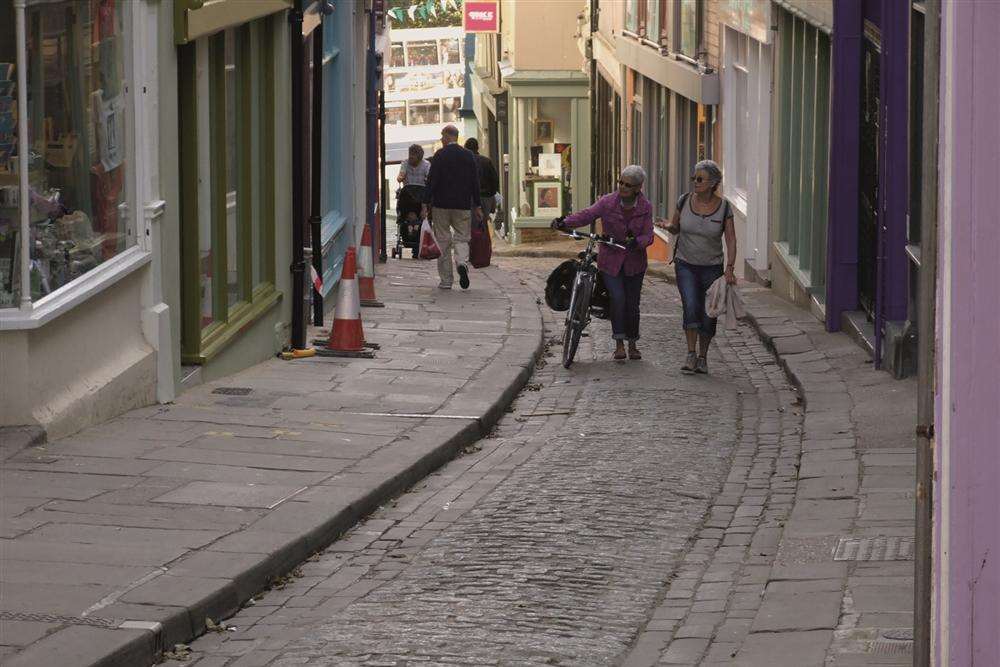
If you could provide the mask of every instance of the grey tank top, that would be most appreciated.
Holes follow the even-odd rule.
[[[686,193],[678,201],[678,209],[680,213],[680,231],[676,244],[675,259],[694,265],[720,265],[724,263],[723,233],[725,219],[732,216],[731,207],[727,199],[723,198],[716,210],[708,215],[701,215],[694,212],[691,207],[691,197]]]

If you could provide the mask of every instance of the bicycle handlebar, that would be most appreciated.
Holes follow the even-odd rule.
[[[561,233],[577,240],[590,239],[602,244],[607,245],[621,249],[626,251],[626,247],[617,242],[612,238],[607,236],[596,234],[583,234],[575,230],[563,231]]]

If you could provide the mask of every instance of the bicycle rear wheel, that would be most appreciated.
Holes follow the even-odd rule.
[[[567,369],[571,366],[578,348],[580,338],[589,321],[589,310],[593,290],[594,278],[590,273],[578,273],[575,280],[573,292],[571,298],[570,307],[567,313],[563,342],[563,350],[562,365]]]

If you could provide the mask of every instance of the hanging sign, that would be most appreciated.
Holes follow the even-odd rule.
[[[463,7],[463,28],[466,33],[499,33],[499,0],[465,0]]]

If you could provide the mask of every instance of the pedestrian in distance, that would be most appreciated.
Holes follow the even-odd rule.
[[[602,222],[602,233],[624,246],[624,250],[602,244],[598,256],[598,266],[609,294],[612,337],[616,345],[612,358],[617,361],[642,359],[638,349],[640,314],[640,296],[647,263],[646,248],[653,243],[652,205],[641,192],[646,176],[642,166],[631,165],[624,168],[619,178],[617,191],[603,196],[590,207],[552,222],[553,230],[570,229],[592,224],[599,218]]]
[[[465,143],[465,147],[475,155],[480,186],[480,197],[484,216],[483,223],[487,225],[496,208],[496,195],[499,189],[499,178],[497,170],[493,162],[489,157],[479,154],[479,141],[474,138],[468,138]]]
[[[482,222],[483,217],[477,164],[473,153],[458,144],[459,130],[453,125],[446,125],[441,132],[442,147],[433,156],[427,182],[424,205],[422,209],[423,218],[430,214],[435,237],[442,253],[437,262],[440,289],[452,289],[454,270],[459,274],[459,283],[462,289],[469,289],[469,244],[471,233],[470,208],[476,223]]]
[[[408,159],[401,164],[397,178],[397,182],[405,185],[412,185],[425,186],[428,174],[430,170],[430,163],[424,157],[424,149],[418,144],[412,144],[408,150]]]
[[[713,160],[702,160],[695,165],[691,179],[693,189],[680,197],[670,222],[658,218],[655,225],[677,236],[674,252],[676,281],[683,305],[683,322],[688,352],[681,369],[685,373],[708,373],[707,356],[711,342],[716,333],[717,320],[706,314],[706,294],[713,282],[724,275],[727,284],[736,285],[734,270],[737,247],[731,203],[717,193],[723,178],[719,167]]]

